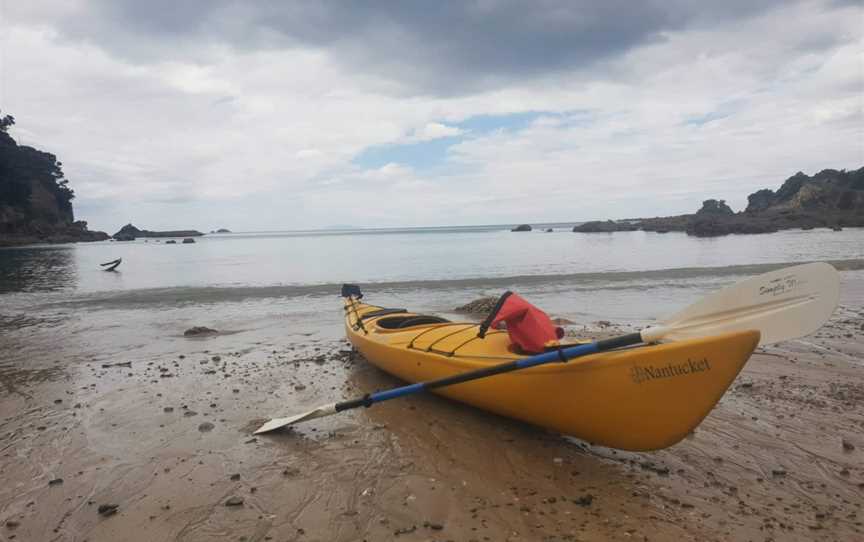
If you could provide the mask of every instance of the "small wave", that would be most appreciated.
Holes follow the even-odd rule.
[[[712,267],[679,268],[639,271],[626,271],[474,278],[372,282],[362,283],[361,287],[366,291],[398,293],[408,291],[473,289],[540,288],[566,284],[568,291],[639,289],[688,287],[729,277],[755,275],[804,262]],[[226,287],[179,287],[79,294],[71,298],[42,304],[43,308],[125,308],[162,306],[181,306],[199,304],[210,304],[272,298],[289,298],[335,296],[340,293],[341,283],[324,283],[323,284]],[[829,261],[840,271],[864,270],[864,259]]]
[[[12,330],[23,329],[28,327],[43,326],[55,327],[61,325],[65,319],[58,316],[36,316],[25,314],[0,314],[0,330]]]

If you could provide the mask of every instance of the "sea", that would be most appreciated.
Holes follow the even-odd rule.
[[[228,233],[199,236],[193,244],[168,244],[162,239],[0,248],[0,369],[25,362],[39,367],[74,361],[168,354],[184,345],[183,331],[197,325],[214,328],[236,341],[266,346],[311,336],[334,341],[342,336],[340,289],[343,282],[358,284],[370,303],[462,318],[453,309],[478,298],[513,290],[552,315],[586,326],[601,320],[637,326],[660,320],[712,291],[746,277],[788,265],[814,261],[832,262],[847,277],[864,284],[864,228],[849,228],[836,232],[828,229],[788,230],[770,234],[698,238],[675,232],[661,234],[650,232],[574,233],[567,223],[535,225],[532,232],[511,232],[512,225],[485,226]],[[100,264],[122,257],[122,262],[115,272],[105,272]]]

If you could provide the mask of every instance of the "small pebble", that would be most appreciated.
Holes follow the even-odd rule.
[[[98,506],[97,512],[101,515],[106,517],[112,515],[116,513],[120,505],[114,504],[103,504]]]
[[[593,501],[593,495],[589,494],[578,498],[574,500],[574,503],[580,506],[586,507],[591,505]]]
[[[233,496],[228,498],[225,502],[225,506],[242,506],[244,503],[244,499],[241,497],[237,496]]]

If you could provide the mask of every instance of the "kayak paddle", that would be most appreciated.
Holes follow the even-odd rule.
[[[666,340],[682,340],[747,330],[757,330],[761,332],[760,344],[769,344],[810,334],[822,326],[832,314],[839,301],[839,273],[828,263],[811,263],[780,269],[750,278],[715,292],[664,321],[660,325],[646,328],[639,332],[564,348],[436,380],[418,383],[370,394],[356,399],[324,405],[307,412],[289,417],[272,419],[253,432],[259,434],[305,421],[433,389],[554,362],[564,362],[577,357],[623,347]]]

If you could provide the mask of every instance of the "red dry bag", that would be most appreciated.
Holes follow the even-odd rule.
[[[508,291],[501,297],[493,310],[481,326],[478,336],[483,337],[489,327],[496,327],[500,322],[505,322],[511,342],[521,351],[527,353],[537,353],[542,352],[549,346],[557,346],[559,339],[563,337],[563,329],[554,325],[546,313],[531,304],[516,294]]]

